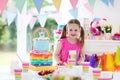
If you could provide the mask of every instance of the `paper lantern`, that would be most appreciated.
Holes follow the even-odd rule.
[[[90,60],[90,56],[86,55],[85,56],[84,62],[85,60],[85,62],[89,62]]]
[[[90,66],[94,68],[96,68],[98,64],[97,60],[96,59],[94,54],[93,53],[90,59]]]
[[[111,52],[107,52],[107,58],[106,63],[106,67],[108,71],[114,71],[115,70],[113,58],[111,54],[109,53]]]
[[[118,45],[117,50],[115,57],[115,64],[116,70],[120,70],[120,47]]]
[[[106,63],[107,57],[105,53],[103,53],[101,57],[101,62],[102,70],[104,71],[108,70],[106,68]]]

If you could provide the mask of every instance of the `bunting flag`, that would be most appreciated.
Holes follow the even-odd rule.
[[[78,0],[70,0],[70,2],[72,6],[73,9],[75,9],[78,2]]]
[[[114,5],[114,0],[109,0],[110,3],[113,7]]]
[[[9,0],[0,0],[0,14],[3,13],[4,10],[8,1]]]
[[[70,9],[69,11],[72,16],[77,19],[78,17],[78,8],[74,9]]]
[[[89,3],[92,8],[94,8],[94,7],[96,0],[88,0]]]
[[[109,6],[109,0],[101,0],[105,5]]]
[[[13,22],[16,17],[17,14],[14,12],[7,12],[7,18],[8,26]]]
[[[20,15],[19,13],[17,20],[17,24],[16,22],[17,28],[20,24],[21,26],[20,30],[25,29],[26,29],[26,28],[28,25],[32,17],[32,15],[28,15],[24,14]]]
[[[52,17],[57,21],[58,25],[62,23],[62,14],[63,13],[59,12],[52,15]]]
[[[32,15],[28,15],[24,14],[26,15],[22,15],[23,26],[26,27],[27,27],[32,17]]]
[[[93,10],[90,5],[89,3],[85,3],[84,5],[87,10],[92,14],[94,14]]]
[[[57,10],[58,11],[59,11],[61,3],[61,0],[52,0]]]
[[[2,15],[2,21],[5,22],[6,22],[7,18],[7,11],[3,11],[1,15]]]
[[[46,15],[42,14],[41,14],[37,16],[39,23],[40,21],[41,27],[44,27],[47,17]]]
[[[32,17],[32,18],[29,24],[31,29],[33,29],[34,25],[37,20],[37,18],[36,17]]]
[[[38,12],[39,14],[42,6],[42,2],[43,4],[44,0],[33,0]]]
[[[26,0],[16,0],[16,5],[19,11],[22,12],[22,10],[24,6]]]

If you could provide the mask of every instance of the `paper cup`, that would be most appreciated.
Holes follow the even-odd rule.
[[[23,64],[22,62],[23,72],[28,72],[29,68],[29,63],[28,62],[24,62]]]
[[[22,76],[22,69],[14,69],[14,72],[15,80],[21,80]]]
[[[100,77],[101,73],[101,70],[99,69],[95,69],[92,71],[93,75],[93,79],[96,80]]]
[[[89,70],[90,62],[83,62],[82,65],[82,71],[84,72],[88,72]]]
[[[109,79],[113,77],[113,72],[107,71],[102,71],[101,74],[100,78],[108,78]]]

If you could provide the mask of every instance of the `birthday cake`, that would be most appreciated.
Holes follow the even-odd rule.
[[[30,59],[31,65],[38,66],[47,66],[52,65],[52,55],[49,51],[49,41],[50,35],[49,31],[45,28],[40,28],[42,27],[38,28],[34,30],[32,35],[33,41],[33,49],[30,53]]]
[[[40,52],[44,52],[49,50],[49,39],[46,38],[46,39],[35,38],[33,41],[33,43],[34,49]]]

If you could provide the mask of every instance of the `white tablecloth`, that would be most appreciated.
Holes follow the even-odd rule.
[[[59,67],[57,71],[56,69],[56,73],[58,71],[60,71],[60,73],[66,76],[74,76],[78,77],[81,76],[82,78],[82,80],[93,80],[92,72],[92,68],[90,68],[88,73],[84,73],[82,70],[82,66],[75,66],[71,67]],[[0,80],[15,80],[14,75],[14,74],[10,72],[10,67],[8,66],[0,66],[0,76],[1,76]],[[38,76],[36,72],[34,71],[29,70],[28,72],[23,72],[22,75],[22,80],[42,80],[41,76]],[[103,77],[113,77],[113,79],[111,80],[120,80],[120,72],[113,72],[112,75],[108,74],[112,72],[107,71],[105,71],[103,72],[102,70],[101,75]]]

